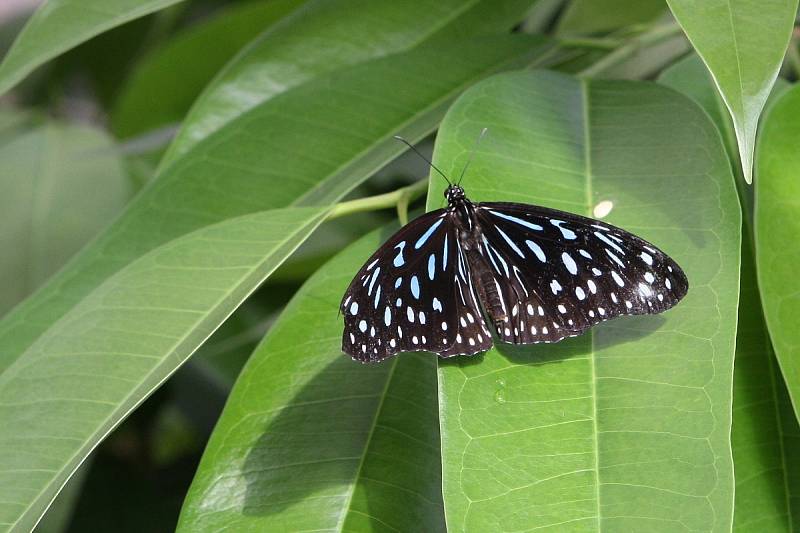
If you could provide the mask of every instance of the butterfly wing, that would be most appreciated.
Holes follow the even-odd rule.
[[[476,204],[476,216],[483,233],[483,256],[488,256],[490,268],[507,311],[503,321],[496,328],[501,341],[519,344],[542,342],[555,342],[569,336],[576,336],[599,322],[622,315],[653,314],[667,310],[681,300],[688,290],[688,279],[675,261],[650,243],[624,230],[590,218],[533,205],[497,202]]]
[[[429,351],[444,357],[463,354],[473,354],[491,348],[492,340],[479,308],[468,270],[450,214],[445,209],[424,214],[403,227],[369,258],[348,287],[341,304],[345,325],[342,343],[342,350],[361,362],[382,360],[399,352],[412,351]]]

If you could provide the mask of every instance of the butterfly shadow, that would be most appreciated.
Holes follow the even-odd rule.
[[[511,363],[522,365],[536,365],[556,362],[582,356],[592,349],[592,342],[595,349],[608,349],[620,345],[638,341],[647,337],[658,330],[666,323],[666,319],[659,315],[624,317],[600,324],[592,328],[591,332],[576,337],[564,339],[560,342],[551,344],[517,345],[499,342],[494,343],[497,352]]]
[[[425,524],[429,530],[440,529],[435,525],[439,515],[443,516],[439,467],[439,435],[435,356],[428,354],[404,354],[395,361],[363,365],[337,354],[334,359],[285,401],[285,407],[270,415],[255,443],[250,446],[240,472],[246,484],[242,511],[245,516],[269,518],[269,524],[319,524],[343,511],[343,504],[367,516],[385,516],[388,503],[399,502],[391,487],[401,486],[408,475],[421,476],[413,470],[420,467],[429,474],[415,487],[426,496],[413,503],[407,518]],[[415,449],[406,442],[413,436],[418,439],[421,433],[431,444]],[[386,460],[387,451],[404,465],[407,472],[400,472]],[[413,396],[413,401],[402,397],[402,392]],[[366,442],[368,454],[362,461]],[[350,504],[345,503],[351,490]]]

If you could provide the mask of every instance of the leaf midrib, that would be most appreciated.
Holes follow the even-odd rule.
[[[84,444],[70,457],[63,463],[68,466],[77,458],[84,455],[67,476],[56,493],[57,495],[75,472],[86,459],[91,452],[115,429],[119,422],[123,420],[145,400],[144,394],[142,398],[121,415],[116,423],[112,423],[104,432],[98,431],[93,432],[84,442],[94,442],[85,454],[86,445]],[[190,337],[192,332],[209,316],[210,312],[202,315],[188,332],[177,339],[167,355],[162,358],[142,379],[139,385],[132,389],[130,393],[117,403],[109,416],[105,417],[101,423],[96,426],[100,428],[107,427],[109,422],[113,420],[118,409],[126,404],[143,385],[163,366],[164,360],[172,354]],[[326,212],[323,211],[290,233],[276,245],[275,250],[244,273],[239,279],[237,285],[251,276],[258,268],[275,255],[279,251],[296,235],[308,226],[324,219]],[[28,515],[31,510],[41,499],[53,482],[51,478],[30,502],[15,521],[10,523],[12,530],[20,524]],[[211,311],[216,310],[232,291],[229,291],[218,299],[212,307]],[[46,506],[42,513],[36,520],[32,527],[36,527],[43,517],[45,512],[52,503],[52,499]],[[166,375],[149,390],[154,390],[170,377],[171,373]],[[184,361],[190,357],[202,343],[201,342],[185,356]],[[218,326],[207,333],[205,339],[211,336],[214,332],[224,321],[224,318]],[[106,282],[105,281],[82,300],[83,301]],[[257,283],[249,292],[244,299],[258,287]],[[56,475],[65,469],[60,468],[55,471]],[[134,263],[145,257],[150,254],[146,254],[137,259]],[[295,249],[303,243],[299,242],[293,247]],[[68,315],[64,315],[58,322],[62,320]],[[232,314],[236,307],[227,314]],[[118,273],[126,269],[121,269]],[[4,376],[9,375],[4,372]],[[277,268],[279,263],[273,269]],[[156,247],[153,251],[158,250]],[[174,370],[178,369],[177,365]]]
[[[589,331],[589,352],[592,407],[592,426],[594,449],[594,456],[595,494],[597,531],[601,531],[600,481],[599,460],[599,446],[597,396],[597,386],[595,342],[594,330]],[[585,78],[579,81],[582,94],[582,114],[584,137],[585,190],[586,215],[591,217],[592,213],[593,180],[591,150],[589,85]]]

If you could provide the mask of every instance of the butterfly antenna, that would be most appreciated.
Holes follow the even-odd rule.
[[[477,139],[476,140],[472,150],[456,185],[460,185],[463,178],[474,157],[476,151],[482,139],[488,130],[485,126],[481,131]]]
[[[399,136],[395,136],[393,137],[408,146],[412,150],[421,158],[432,168],[442,176],[449,185],[453,185],[452,184],[445,174],[438,168],[427,158],[418,150],[411,144],[405,139]]]

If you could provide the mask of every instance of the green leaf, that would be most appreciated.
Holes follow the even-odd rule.
[[[62,53],[91,38],[107,30],[179,2],[183,0],[48,0],[33,15],[18,36],[0,65],[0,96],[39,66]]]
[[[696,54],[690,54],[685,58],[664,70],[658,78],[658,82],[674,89],[688,96],[704,109],[717,127],[721,134],[731,161],[733,170],[741,175],[741,168],[738,162],[738,148],[732,120],[719,93],[715,88],[713,80],[701,58]]]
[[[733,421],[731,439],[736,479],[734,525],[736,531],[782,532],[797,529],[800,525],[800,458],[798,452],[800,441],[800,428],[795,418],[784,383],[776,363],[761,310],[752,247],[749,239],[744,239],[742,249],[742,267],[741,294],[734,378]]]
[[[734,529],[741,531],[787,531],[800,514],[791,508],[799,501],[797,497],[800,480],[790,474],[796,471],[794,453],[799,431],[774,356],[761,309],[761,302],[757,291],[751,231],[752,221],[747,221],[742,247],[742,269],[734,379],[733,425],[731,437],[736,481],[735,498]],[[736,141],[731,120],[707,70],[698,56],[692,55],[664,72],[658,81],[684,93],[703,107],[723,134],[734,170],[739,170]],[[745,212],[752,218],[752,188],[741,188],[739,192],[744,198]],[[770,101],[786,87],[787,83],[779,78],[770,97]]]
[[[743,175],[747,183],[752,183],[753,154],[759,117],[777,76],[788,44],[798,5],[798,0],[710,0],[702,2],[691,0],[667,0],[670,8],[709,70],[733,119]]]
[[[364,2],[360,0],[311,0],[305,6],[267,31],[247,48],[223,70],[200,97],[186,119],[183,127],[163,160],[169,163],[228,122],[281,93],[340,68],[405,50],[428,42],[447,43],[457,38],[507,31],[522,19],[533,0],[419,0],[400,2]]]
[[[614,202],[608,220],[655,243],[681,263],[691,283],[685,300],[664,315],[622,318],[599,326],[584,335],[557,344],[528,347],[499,346],[481,357],[442,363],[439,369],[444,495],[448,528],[452,531],[488,531],[542,528],[601,529],[643,531],[687,529],[725,531],[732,525],[733,481],[729,433],[739,265],[740,214],[728,161],[714,125],[689,99],[665,88],[640,82],[580,81],[552,72],[497,75],[471,88],[452,106],[439,132],[434,160],[452,174],[462,167],[480,127],[490,128],[464,183],[472,199],[522,201],[591,215],[598,201]],[[428,207],[439,205],[440,183],[436,181]]]
[[[0,424],[4,429],[0,439],[0,526],[7,530],[31,530],[65,482],[88,454],[114,427],[170,375],[267,276],[311,233],[327,214],[327,208],[291,208],[247,215],[204,228],[158,247],[110,277],[61,318],[0,375]]]
[[[167,167],[155,181],[133,201],[124,215],[43,289],[0,322],[0,370],[10,363],[53,323],[114,272],[155,247],[188,232],[225,219],[265,209],[297,205],[331,205],[404,149],[391,135],[401,134],[415,141],[435,129],[447,106],[463,89],[492,72],[534,61],[549,46],[540,38],[528,36],[497,36],[420,49],[360,64],[288,91],[250,111],[195,147],[189,154]]]
[[[800,135],[800,86],[795,86],[780,97],[770,108],[764,121],[758,147],[757,174],[759,179],[755,192],[755,230],[758,279],[767,326],[796,414],[800,415],[800,332],[796,326],[800,310],[800,283],[795,269],[800,262],[800,248],[796,245],[800,240],[800,184],[797,178],[800,161],[796,141]]]
[[[748,227],[752,228],[753,196],[753,189],[742,184],[744,179],[739,161],[738,149],[735,131],[732,120],[719,93],[714,86],[714,82],[707,69],[698,55],[691,54],[664,71],[658,78],[659,83],[675,89],[690,97],[708,113],[722,135],[731,164],[739,186],[739,194]],[[789,83],[778,77],[767,101],[767,106],[788,88]]]
[[[236,5],[224,10],[207,21],[195,26],[176,36],[164,46],[153,51],[140,61],[119,95],[112,116],[113,129],[118,136],[125,137],[137,135],[164,125],[182,120],[198,95],[235,53],[262,31],[302,4],[303,0],[274,0]]]
[[[612,31],[634,25],[652,23],[668,9],[665,0],[572,0],[561,17],[556,32],[560,35],[581,35]]]
[[[13,126],[25,122],[27,114],[9,115],[7,124],[16,134],[0,135],[0,250],[0,279],[7,280],[0,287],[0,317],[26,297],[56,271],[75,253],[118,214],[132,195],[133,187],[126,175],[111,140],[102,132],[91,127],[48,122],[40,126],[20,129]]]
[[[248,361],[237,382],[208,445],[183,508],[179,531],[213,531],[224,527],[237,531],[364,530],[443,531],[438,424],[436,402],[435,359],[428,355],[406,355],[379,365],[360,365],[341,354],[342,321],[336,312],[342,295],[358,267],[390,233],[374,232],[346,249],[307,281]]]

